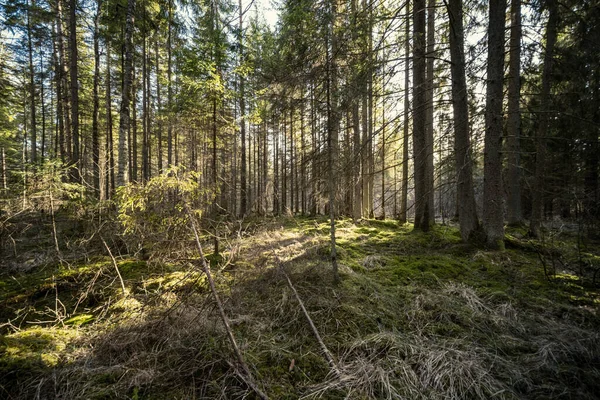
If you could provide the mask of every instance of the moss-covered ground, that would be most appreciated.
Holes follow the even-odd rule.
[[[329,226],[327,219],[289,218],[252,222],[223,246],[227,251],[213,260],[212,270],[237,342],[259,386],[273,399],[323,398],[328,399],[595,399],[600,392],[600,289],[596,277],[599,250],[592,241],[583,248],[572,233],[556,233],[544,242],[530,240],[518,229],[507,230],[507,250],[497,253],[461,243],[456,227],[436,226],[428,233],[412,232],[412,226],[390,221],[338,221],[337,238],[341,283],[334,285],[330,263]],[[114,253],[125,288],[124,293],[112,259],[99,249],[97,254],[66,263],[60,260],[41,263],[27,269],[5,268],[0,274],[0,398],[123,399],[252,399],[254,395],[236,372],[236,363],[197,259],[177,256],[143,259]],[[337,364],[340,374],[333,374],[281,270],[287,273]]]

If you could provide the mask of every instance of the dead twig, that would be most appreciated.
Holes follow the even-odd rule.
[[[273,252],[279,270],[285,278],[289,287],[294,295],[304,315],[307,320],[324,356],[328,363],[335,377],[338,378],[341,376],[340,370],[332,354],[324,343],[318,330],[307,310],[302,300],[285,270],[281,261],[274,251]]]
[[[100,238],[108,252],[110,256],[118,276],[122,288],[123,294],[125,297],[126,295],[126,290],[123,279],[118,268],[118,266],[116,260],[113,255],[109,247],[101,235]]]
[[[229,323],[229,319],[225,313],[224,308],[217,291],[210,269],[209,265],[205,257],[194,219],[186,203],[184,201],[184,208],[189,220],[189,225],[194,235],[196,246],[201,260],[202,268],[208,280],[211,292],[217,305],[222,322],[226,330],[229,341],[234,351],[239,365],[242,369],[243,373],[234,367],[233,369],[242,380],[263,400],[269,400],[268,396],[258,387],[248,366],[244,360],[243,356],[238,346],[234,335]]]

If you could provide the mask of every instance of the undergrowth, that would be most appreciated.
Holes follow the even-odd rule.
[[[565,233],[549,244],[534,241],[514,230],[508,230],[508,250],[494,253],[462,244],[456,227],[437,226],[428,234],[413,232],[411,226],[389,221],[338,221],[338,240],[341,283],[334,286],[329,262],[328,223],[326,219],[288,218],[250,223],[231,243],[231,254],[223,253],[212,266],[236,340],[259,385],[273,399],[501,399],[596,398],[600,390],[600,321],[597,314],[600,295],[592,275],[583,273],[578,263],[584,252],[587,268],[594,268],[594,244],[578,251],[575,238]],[[57,261],[41,263],[25,270],[5,269],[0,276],[1,323],[0,350],[0,398],[139,399],[230,399],[253,398],[254,394],[236,372],[237,366],[198,263],[188,252],[185,257],[138,258],[116,253],[117,266],[127,290],[123,293],[111,258],[100,254],[67,263]],[[337,375],[331,370],[280,268],[286,271],[340,369]],[[555,270],[545,272],[538,253],[563,257]]]

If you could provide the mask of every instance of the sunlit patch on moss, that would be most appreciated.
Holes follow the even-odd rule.
[[[67,319],[64,323],[65,325],[80,326],[82,326],[90,323],[94,321],[95,317],[93,315],[89,314],[80,314]]]
[[[0,337],[0,355],[0,370],[8,368],[20,368],[24,365],[28,368],[42,368],[53,367],[57,365],[63,356],[70,343],[80,337],[81,333],[77,329],[61,328],[36,328],[38,327],[24,330],[8,335]]]

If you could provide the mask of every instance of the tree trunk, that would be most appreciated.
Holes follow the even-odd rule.
[[[151,138],[153,129],[152,116],[152,96],[150,79],[151,75],[151,55],[150,38],[148,41],[146,55],[146,79],[144,84],[146,85],[146,109],[147,113],[146,118],[146,153],[145,155],[146,159],[145,168],[146,181],[152,179],[152,142]]]
[[[366,58],[366,65],[362,85],[362,132],[362,155],[361,159],[362,201],[362,215],[372,219],[373,215],[373,193],[374,171],[373,144],[373,107],[372,103],[373,95],[372,85],[373,71],[372,48],[372,25],[371,4],[370,0],[363,0],[362,4],[362,8],[367,20],[364,35],[365,35],[364,50]]]
[[[287,146],[287,125],[285,115],[285,108],[282,111],[283,123],[282,121],[283,133],[283,147],[281,165],[281,179],[282,183],[281,194],[281,200],[282,212],[287,213]]]
[[[79,94],[78,71],[78,58],[77,35],[76,13],[77,5],[77,0],[70,0],[69,15],[69,42],[70,64],[71,112],[72,154],[70,162],[71,166],[71,180],[74,182],[81,182],[80,166],[79,164],[80,160],[79,109]]]
[[[57,139],[55,144],[56,148],[56,155],[60,154],[61,161],[64,162],[66,157],[65,140],[64,106],[63,101],[63,82],[62,71],[63,73],[62,65],[60,60],[59,47],[58,41],[60,40],[57,33],[56,24],[55,22],[53,25],[53,35],[54,39],[53,44],[54,49],[53,60],[55,68],[56,103],[57,134]]]
[[[294,157],[294,149],[296,146],[294,142],[294,103],[293,99],[290,103],[290,211],[293,215],[295,211],[295,201],[294,201],[296,194],[296,172],[295,165],[296,161]]]
[[[41,126],[42,132],[40,148],[42,162],[45,156],[46,140],[46,111],[44,97],[45,99],[44,88],[44,78],[45,80],[44,73],[43,54],[44,53],[40,52],[40,98],[41,114],[42,112],[41,119],[42,117]]]
[[[139,175],[138,154],[138,109],[137,96],[138,88],[137,74],[135,63],[132,69],[131,94],[131,115],[130,120],[131,128],[128,132],[128,161],[130,174],[129,177],[130,182],[138,182]],[[143,116],[142,121],[142,131],[144,131],[145,125],[145,120]]]
[[[435,223],[434,192],[434,166],[433,162],[434,144],[434,72],[435,50],[435,14],[436,0],[428,0],[427,11],[427,37],[426,60],[426,102],[425,117],[426,133],[425,137],[426,141],[426,190],[428,194],[428,206],[430,222]]]
[[[508,84],[508,108],[507,131],[507,146],[508,150],[507,159],[507,167],[506,176],[508,184],[507,214],[508,224],[515,225],[522,223],[520,156],[520,135],[521,125],[520,102],[520,76],[521,38],[522,34],[521,21],[521,0],[511,0],[511,19],[510,52]]]
[[[339,276],[337,260],[336,237],[336,226],[335,222],[336,214],[335,204],[336,190],[336,183],[335,185],[337,160],[339,129],[339,122],[337,102],[337,68],[335,60],[337,53],[337,39],[335,31],[335,25],[337,10],[337,0],[331,0],[330,5],[330,22],[328,38],[331,42],[331,50],[326,42],[327,60],[327,134],[328,144],[329,202],[330,233],[331,255],[331,259],[333,270],[333,279],[335,283],[339,282]]]
[[[71,144],[72,138],[71,133],[72,129],[71,120],[71,115],[70,96],[68,95],[69,81],[68,82],[69,72],[66,60],[63,25],[62,0],[57,0],[56,5],[56,22],[59,66],[61,81],[61,100],[62,108],[61,112],[64,122],[63,142],[64,154],[64,161],[71,160],[72,151]]]
[[[311,195],[312,201],[310,214],[315,217],[318,212],[318,181],[319,177],[318,170],[317,152],[318,146],[318,139],[316,127],[315,93],[315,86],[314,82],[310,86],[311,90],[310,94],[311,110],[311,129],[312,149],[311,178]]]
[[[263,192],[263,196],[261,196],[262,212],[263,216],[266,212],[267,206],[267,200],[266,193],[267,195],[268,167],[268,133],[267,116],[263,120],[263,153],[262,172]]]
[[[149,177],[148,170],[149,172],[148,160],[149,152],[148,148],[149,136],[149,121],[148,98],[149,96],[147,84],[148,69],[147,56],[147,41],[146,36],[148,34],[144,26],[144,34],[142,48],[142,74],[141,78],[142,90],[142,181],[144,182],[148,181]]]
[[[94,43],[94,65],[93,88],[93,102],[92,125],[92,153],[93,185],[96,198],[100,198],[100,153],[99,130],[99,90],[100,68],[99,35],[99,22],[102,6],[102,0],[98,0],[96,14],[94,20],[94,35],[93,39]]]
[[[132,78],[133,62],[133,38],[134,20],[135,0],[128,0],[127,7],[125,33],[125,58],[123,80],[122,100],[120,110],[119,137],[119,149],[118,162],[117,185],[122,187],[126,182],[127,158],[127,138],[130,125],[130,95]]]
[[[448,0],[448,10],[450,22],[450,30],[449,35],[451,58],[452,94],[454,125],[454,149],[457,183],[457,195],[459,222],[462,240],[466,242],[472,238],[472,234],[479,228],[472,178],[472,159],[469,126],[469,112],[465,68],[464,41],[463,16],[463,0]]]
[[[539,237],[541,224],[543,216],[544,200],[547,138],[549,129],[549,117],[551,82],[551,78],[553,63],[553,56],[557,35],[558,3],[554,0],[547,0],[547,4],[549,11],[549,17],[546,30],[546,41],[543,70],[542,75],[542,89],[540,95],[540,111],[538,128],[536,134],[536,158],[534,180],[534,189],[532,195],[532,211],[530,223],[530,233],[535,237]]]
[[[5,148],[3,145],[1,148],[1,154],[2,160],[1,164],[2,172],[2,189],[6,191],[8,189],[7,184],[7,176],[6,159]]]
[[[157,105],[157,163],[159,174],[163,174],[163,131],[162,108],[162,102],[160,86],[160,65],[159,40],[157,35],[155,42],[156,73],[156,83]]]
[[[247,167],[246,152],[245,99],[245,79],[241,71],[239,76],[240,94],[239,102],[240,108],[240,122],[241,144],[240,188],[240,214],[243,218],[247,211],[247,199],[246,188],[247,184],[246,171]],[[239,0],[239,34],[238,38],[239,56],[240,65],[244,64],[243,39],[243,7],[242,0]]]
[[[353,180],[352,185],[353,189],[352,208],[352,215],[354,222],[362,218],[362,199],[361,160],[362,148],[360,128],[361,128],[360,121],[359,102],[358,89],[352,93],[352,97],[350,107],[351,120],[353,134],[352,175]],[[359,16],[357,0],[351,0],[352,28],[352,41],[359,45],[359,26],[358,22]],[[352,62],[353,70],[358,71],[359,65],[359,60],[357,56]],[[354,86],[358,86],[357,82]]]
[[[115,166],[114,153],[113,130],[112,108],[111,79],[111,62],[110,43],[107,39],[106,44],[106,141],[105,145],[106,167],[106,177],[105,181],[106,199],[111,199],[115,191]]]
[[[37,131],[36,112],[35,89],[35,71],[33,61],[32,28],[31,15],[33,6],[33,2],[28,2],[26,15],[27,21],[27,41],[28,49],[29,71],[29,89],[30,111],[31,121],[30,125],[31,129],[30,131],[31,137],[31,163],[37,163]]]
[[[353,156],[353,166],[354,172],[353,176],[354,180],[353,213],[353,219],[356,221],[362,218],[362,192],[361,169],[361,162],[362,146],[360,132],[360,122],[359,103],[355,96],[355,98],[352,103],[351,109],[353,130],[353,147],[354,151]]]
[[[170,168],[173,164],[173,131],[172,112],[173,114],[172,105],[173,96],[172,89],[172,15],[173,11],[172,0],[169,0],[168,7],[169,11],[168,20],[167,47],[167,125],[167,167]]]
[[[414,0],[413,13],[414,22],[413,31],[413,136],[414,168],[415,192],[415,217],[414,228],[427,232],[430,227],[430,219],[429,198],[431,194],[428,189],[428,145],[426,127],[426,71],[425,48],[425,0]]]
[[[384,72],[382,72],[382,78],[381,82],[382,88],[382,105],[381,110],[382,114],[381,141],[381,195],[381,207],[382,211],[381,218],[384,219],[386,218],[386,201],[385,197],[386,189],[385,179],[386,171],[386,133],[385,106],[386,108],[385,99],[385,82],[386,78]],[[383,66],[381,70],[385,71],[385,66]]]
[[[306,194],[307,185],[306,181],[307,177],[306,164],[306,152],[305,129],[305,105],[304,90],[305,89],[301,88],[300,122],[301,124],[300,128],[301,132],[301,169],[300,173],[301,177],[301,214],[304,215],[306,214],[307,201]]]
[[[399,217],[399,222],[405,224],[407,220],[408,180],[409,146],[409,110],[410,58],[410,18],[408,17],[410,14],[410,1],[407,0],[405,8],[407,17],[405,21],[405,51],[404,80],[404,94],[403,127],[402,163],[402,177],[400,206]]]
[[[484,183],[483,226],[485,231],[487,244],[491,249],[504,249],[504,232],[501,149],[502,143],[502,107],[503,99],[504,47],[504,37],[506,6],[506,0],[490,0],[489,5],[488,48],[487,83],[485,120],[484,161]]]
[[[273,170],[274,174],[273,183],[273,213],[278,216],[280,212],[280,207],[279,196],[280,198],[279,189],[279,167],[278,163],[279,153],[279,131],[277,124],[279,124],[275,123],[277,129],[273,129],[273,140],[274,144],[273,161]]]

